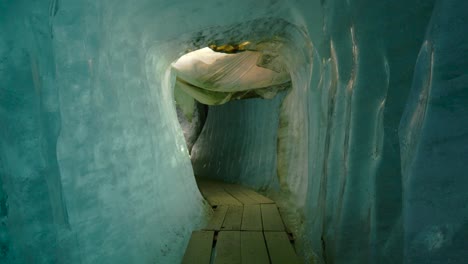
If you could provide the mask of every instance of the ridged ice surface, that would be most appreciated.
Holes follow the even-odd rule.
[[[457,26],[468,22],[464,11],[468,6],[467,4],[445,3],[436,3],[434,12],[418,57],[412,89],[400,127],[400,138],[404,193],[404,212],[405,239],[408,243],[405,254],[408,263],[463,263],[463,257],[468,254],[468,212],[466,192],[468,184],[466,157],[468,157],[468,125],[468,61],[459,58],[468,56],[468,39],[464,33],[465,29]]]
[[[297,246],[302,256],[315,259],[320,263],[465,263],[468,252],[467,165],[468,147],[468,70],[467,3],[461,0],[309,1],[211,1],[166,0],[38,1],[0,1],[0,263],[179,263],[192,230],[202,227],[209,211],[196,187],[191,162],[195,173],[262,188],[283,199],[280,203],[292,206],[289,221],[296,224]],[[273,39],[283,42],[280,54],[291,75],[292,88],[271,100],[253,99],[232,102],[209,110],[207,121],[190,157],[177,116],[172,89],[176,79],[169,66],[185,53],[213,44],[238,43],[248,40],[257,43]]]
[[[232,182],[242,183],[260,189],[265,189],[269,187],[277,187],[278,183],[277,172],[277,140],[280,105],[284,97],[282,93],[272,100],[255,99],[232,101],[224,105],[209,107],[208,117],[204,127],[191,153],[194,171],[197,176]]]

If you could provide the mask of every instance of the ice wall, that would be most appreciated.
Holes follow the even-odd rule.
[[[278,121],[276,167],[256,173],[226,162],[226,166],[239,169],[238,178],[257,187],[268,186],[267,179],[278,182],[300,214],[299,239],[301,254],[329,263],[464,263],[467,252],[466,166],[463,162],[466,155],[466,74],[468,67],[465,62],[467,41],[463,31],[468,24],[463,13],[467,8],[463,1],[290,1],[184,1],[116,0],[88,1],[28,1],[0,2],[0,263],[178,263],[191,230],[198,227],[208,213],[196,188],[188,154],[173,102],[174,76],[168,71],[170,64],[183,54],[214,42],[218,44],[279,36],[287,43],[282,52],[290,71],[293,87],[281,102],[254,100],[233,103],[218,111],[205,129],[213,131],[209,141],[236,150],[253,147],[249,142],[260,137],[256,132],[268,131],[268,144],[255,148],[255,155],[242,156],[246,164],[274,164],[272,128]],[[231,134],[220,133],[223,114],[245,124],[232,129]],[[278,119],[268,109],[269,104],[279,107]],[[242,113],[255,113],[255,118],[238,115]]]
[[[385,2],[348,3],[337,1],[326,1],[323,14],[324,24],[323,41],[318,43],[318,60],[323,62],[321,68],[313,74],[311,89],[309,118],[310,170],[306,222],[312,245],[327,263],[399,263],[403,262],[402,214],[402,189],[398,132],[398,127],[411,85],[414,66],[432,10],[432,3],[414,1],[409,3]],[[313,35],[312,39],[321,39]]]
[[[121,3],[122,9],[115,9],[114,1],[64,1],[47,3],[43,1],[1,1],[0,6],[0,100],[1,166],[0,263],[178,263],[193,228],[199,228],[206,215],[203,200],[196,187],[188,154],[172,100],[172,92],[161,88],[162,77],[165,73],[146,63],[150,35],[142,30],[134,30],[136,25],[148,25],[144,18],[138,19],[132,15],[145,3]],[[172,61],[158,61],[168,66]]]
[[[468,7],[466,2],[451,2],[441,1],[436,4],[425,38],[418,57],[411,94],[399,129],[400,135],[404,197],[405,263],[463,263],[468,253],[468,222],[467,191],[468,182],[466,161],[468,156],[468,63],[465,59],[468,55],[468,38],[465,33],[468,22],[465,11]]]
[[[255,99],[232,101],[224,105],[210,107],[206,123],[191,153],[194,171],[197,176],[239,183],[259,189],[278,186],[277,167],[277,144],[280,106],[284,97],[284,92],[271,100]]]
[[[465,126],[467,116],[466,109],[466,63],[458,58],[465,56],[468,42],[461,32],[467,23],[460,10],[466,10],[464,3],[416,1],[402,3],[394,2],[355,3],[347,4],[336,1],[327,1],[323,13],[326,40],[318,50],[324,62],[322,72],[313,74],[311,89],[313,111],[309,111],[310,120],[324,120],[323,124],[310,121],[311,169],[308,193],[310,203],[306,208],[309,233],[314,250],[320,247],[324,261],[337,263],[464,263],[463,255],[467,255],[466,224],[468,214],[463,205],[467,197],[461,189],[466,189],[466,166],[462,160],[467,150]],[[314,78],[320,79],[319,85],[314,85]]]

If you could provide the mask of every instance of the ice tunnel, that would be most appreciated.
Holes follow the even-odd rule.
[[[197,186],[200,178],[247,186],[276,201],[285,220],[295,235],[295,251],[304,263],[348,263],[463,264],[468,256],[468,61],[468,2],[460,0],[387,0],[379,1],[297,0],[293,1],[259,0],[220,1],[156,0],[47,0],[0,1],[0,263],[181,263],[192,232],[202,228],[214,213]],[[206,51],[196,64],[180,64],[182,58],[200,50]]]

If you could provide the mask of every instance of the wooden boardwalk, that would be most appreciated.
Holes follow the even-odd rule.
[[[284,224],[277,206],[274,201],[254,191],[243,186],[211,181],[198,181],[198,186],[202,194],[214,209],[214,213],[206,227],[202,230],[193,232],[185,253],[182,263],[187,264],[264,264],[289,264],[302,263],[296,254],[293,245],[293,237]]]

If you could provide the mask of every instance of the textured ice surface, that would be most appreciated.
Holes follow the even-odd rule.
[[[178,118],[182,128],[189,152],[190,153],[199,136],[200,135],[206,121],[208,107],[198,102],[193,102],[191,111],[189,112],[189,116],[185,113],[184,113],[182,109],[178,107],[177,110]],[[190,100],[194,101],[193,98]]]
[[[440,2],[436,6],[425,37],[425,41],[419,53],[411,94],[409,98],[405,114],[400,127],[400,132],[404,194],[404,222],[406,247],[405,255],[407,263],[462,263],[468,254],[468,223],[467,190],[468,182],[467,171],[468,143],[468,61],[464,59],[468,56],[468,38],[465,32],[468,21],[465,10],[468,10],[468,3]]]
[[[278,183],[276,170],[277,166],[277,130],[279,123],[279,114],[280,106],[285,94],[280,94],[272,100],[255,99],[232,101],[224,105],[209,107],[208,117],[204,127],[191,153],[194,171],[197,176],[240,183],[264,190],[268,187],[277,187]]]
[[[145,57],[149,48],[145,43],[145,32],[133,30],[131,23],[149,23],[143,19],[131,22],[132,15],[143,3],[127,9],[116,9],[113,2],[61,1],[57,12],[53,4],[26,1],[6,2],[0,2],[0,99],[1,171],[0,258],[0,263],[178,263],[192,229],[198,228],[205,217],[203,201],[196,187],[187,150],[177,118],[171,92],[161,89],[160,81],[148,82],[148,69],[157,81],[166,73],[147,67]],[[172,61],[158,61],[168,67]]]
[[[194,181],[190,160],[173,100],[174,75],[169,71],[170,64],[186,52],[215,44],[279,38],[285,43],[281,51],[291,75],[292,87],[287,94],[269,101],[257,99],[229,103],[213,110],[192,156],[196,171],[258,187],[279,187],[290,203],[297,206],[302,230],[298,235],[303,254],[332,263],[465,263],[467,252],[467,124],[467,34],[466,1],[402,1],[318,1],[205,1],[202,6],[198,1],[111,0],[93,1],[0,1],[0,263],[179,263],[191,230],[201,225],[206,213]],[[218,154],[217,161],[204,168],[205,161],[213,162],[212,154]]]

